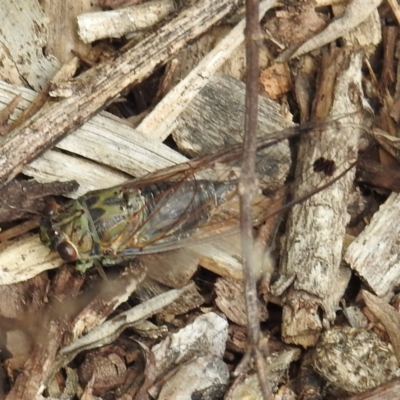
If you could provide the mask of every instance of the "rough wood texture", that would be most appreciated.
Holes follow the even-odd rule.
[[[381,207],[378,212],[374,215],[370,223],[364,230],[350,245],[347,250],[344,258],[356,272],[378,296],[383,297],[391,295],[398,286],[400,279],[400,251],[398,238],[400,234],[400,225],[392,222],[397,221],[400,211],[400,194],[393,193]]]
[[[80,188],[70,197],[76,197],[85,193],[90,190],[102,188],[122,183],[128,176],[118,172],[118,170],[134,176],[141,176],[149,172],[188,160],[184,156],[161,143],[144,138],[142,134],[131,128],[118,119],[107,113],[103,112],[93,117],[90,121],[58,143],[56,147],[71,154],[78,154],[79,158],[50,151],[24,168],[24,173],[43,183],[58,180],[64,181],[74,179],[80,184]],[[5,107],[17,94],[22,94],[22,98],[12,119],[16,118],[36,97],[33,91],[19,87],[15,87],[4,82],[0,81],[0,104]],[[96,164],[87,160],[96,161]],[[105,164],[107,168],[100,165]]]
[[[117,96],[124,89],[132,84],[140,81],[153,72],[154,68],[163,64],[189,41],[201,34],[231,11],[238,5],[239,1],[235,0],[222,0],[218,1],[205,1],[186,10],[170,23],[164,26],[134,47],[115,59],[109,60],[91,69],[77,78],[72,82],[58,88],[51,93],[55,96],[60,92],[70,95],[57,102],[50,103],[29,120],[10,134],[2,141],[0,149],[0,185],[8,182],[20,172],[27,163],[53,145],[63,137],[81,126],[106,104]]]
[[[90,10],[91,4],[90,0],[71,1],[57,0],[43,0],[40,3],[46,16],[51,23],[48,26],[49,33],[47,46],[46,48],[47,52],[55,56],[59,62],[64,63],[68,62],[72,59],[74,55],[72,51],[79,54],[85,54],[89,51],[90,47],[84,44],[79,38],[77,32],[77,24],[76,20],[77,16]]]
[[[347,400],[391,400],[395,399],[398,395],[400,391],[400,379],[395,379],[384,384],[374,389],[353,396],[348,398]]]
[[[179,148],[182,152],[191,156],[206,155],[242,141],[243,137],[244,106],[245,100],[244,95],[245,89],[243,83],[220,74],[216,74],[199,94],[192,101],[176,122],[176,128],[173,132],[173,136]],[[257,170],[260,176],[271,190],[280,186],[287,175],[291,161],[290,151],[286,142],[282,142],[265,150],[257,156]],[[293,125],[288,115],[286,119],[282,116],[280,106],[275,102],[259,96],[259,110],[258,137],[263,138],[274,132],[279,131]]]
[[[0,79],[20,85],[28,85],[38,91],[45,87],[48,82],[48,78],[53,76],[56,72],[59,66],[58,60],[51,56],[45,56],[43,50],[47,43],[47,38],[48,32],[44,14],[38,1],[34,0],[18,0],[10,2],[0,2],[0,22],[1,26],[0,37],[0,58],[1,62],[0,75]]]
[[[78,32],[79,36],[84,43],[91,43],[97,40],[108,38],[119,38],[129,33],[147,29],[155,25],[164,19],[169,14],[176,10],[176,3],[172,0],[154,0],[145,3],[110,11],[90,12],[79,15],[77,19],[78,25]]]
[[[324,317],[328,323],[334,320],[337,305],[334,293],[341,259],[342,245],[345,234],[345,227],[348,221],[347,201],[355,174],[354,168],[338,181],[303,203],[295,206],[290,212],[281,254],[280,277],[273,287],[274,293],[280,295],[288,286],[292,287],[284,297],[283,325],[282,330],[285,341],[302,345],[307,347],[316,343],[322,327],[318,314],[319,306],[324,312]],[[362,110],[363,96],[361,85],[361,72],[362,58],[361,54],[351,55],[349,51],[339,51],[328,59],[324,71],[326,80],[322,81],[319,94],[315,98],[322,99],[316,106],[316,117],[333,116]],[[318,131],[304,138],[301,145],[296,174],[299,178],[306,171],[310,170],[315,160],[321,157],[335,161],[337,174],[349,167],[357,158],[359,130],[350,127],[346,127],[346,123],[360,124],[364,122],[364,116],[362,112],[340,122],[335,130],[331,129]],[[312,174],[306,182],[302,181],[296,192],[302,194],[314,187],[318,187],[321,172]]]

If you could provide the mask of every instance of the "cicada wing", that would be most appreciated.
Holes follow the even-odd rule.
[[[239,210],[239,203],[236,195],[234,198],[215,209],[213,214],[208,221],[204,222],[184,231],[180,229],[167,231],[161,236],[154,237],[141,247],[128,247],[120,251],[117,255],[123,257],[128,257],[143,254],[149,254],[178,249],[180,248],[202,244],[231,235],[238,233],[240,231]],[[262,223],[269,215],[274,208],[271,202],[271,199],[262,195],[258,195],[254,203],[253,210],[254,221],[255,225]]]
[[[119,250],[123,252],[124,248],[146,248],[155,243],[167,243],[181,241],[199,230],[204,223],[208,222],[221,206],[235,196],[237,188],[237,181],[226,182],[212,181],[192,178],[182,181],[159,182],[141,187],[140,194],[143,205],[132,217],[132,224],[128,224],[128,228],[122,232],[123,237],[119,237],[119,243],[123,244]],[[131,190],[126,190],[125,195],[128,199],[131,194]],[[129,226],[135,227],[130,231]]]
[[[203,184],[208,178],[212,186],[218,181],[224,182],[228,179],[237,183],[237,173],[235,163],[240,159],[242,151],[241,145],[237,145],[210,155],[194,159],[185,163],[149,174],[142,178],[128,182],[121,187],[128,192],[133,189],[139,189],[143,192],[163,183],[167,185],[165,190],[157,190],[154,196],[146,198],[144,207],[140,211],[145,217],[140,225],[132,224],[136,229],[124,229],[122,241],[123,245],[118,248],[118,255],[125,256],[159,252],[197,244],[212,240],[216,237],[234,233],[239,230],[238,205],[236,189],[228,197],[227,202],[223,206],[212,201],[212,197],[202,197],[202,193],[207,192],[209,188],[205,188]],[[261,221],[277,211],[271,212],[268,197],[260,195],[255,201],[254,222]],[[297,130],[289,129],[259,142],[258,150],[262,150],[291,136],[298,134]],[[311,166],[301,178],[302,182],[308,180],[310,174],[316,173]],[[263,190],[263,180],[260,185]],[[322,176],[321,183],[325,181]]]

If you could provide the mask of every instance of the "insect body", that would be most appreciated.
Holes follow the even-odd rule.
[[[83,272],[92,266],[95,260],[99,260],[105,265],[115,264],[126,259],[132,258],[138,254],[150,253],[185,246],[185,240],[195,236],[200,227],[209,221],[216,210],[236,193],[236,182],[215,182],[202,179],[197,180],[193,178],[180,182],[163,182],[140,185],[140,183],[91,192],[63,206],[58,206],[42,220],[41,237],[42,242],[58,252],[61,258],[68,262],[76,261],[78,269]]]

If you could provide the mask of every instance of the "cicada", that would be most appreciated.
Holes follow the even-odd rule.
[[[42,220],[40,237],[43,243],[56,251],[65,262],[75,262],[78,270],[83,272],[92,267],[95,261],[99,261],[105,266],[132,259],[138,255],[160,252],[184,247],[211,240],[215,237],[234,233],[239,230],[237,189],[242,145],[235,145],[216,153],[195,159],[186,163],[161,170],[112,188],[90,192],[83,196],[64,205],[55,205],[50,209]],[[270,215],[269,206],[270,201],[260,179],[260,184],[253,206],[253,215],[254,225],[260,224]],[[304,126],[300,129],[284,131],[260,140],[258,147],[258,153],[296,134],[304,133],[310,127]]]

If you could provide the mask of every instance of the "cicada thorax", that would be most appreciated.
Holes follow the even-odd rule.
[[[73,200],[65,205],[58,205],[47,211],[41,223],[40,236],[42,242],[58,252],[61,258],[65,261],[69,262],[81,260],[83,255],[89,255],[93,252],[94,245],[91,222],[84,207],[82,205],[79,200]]]

